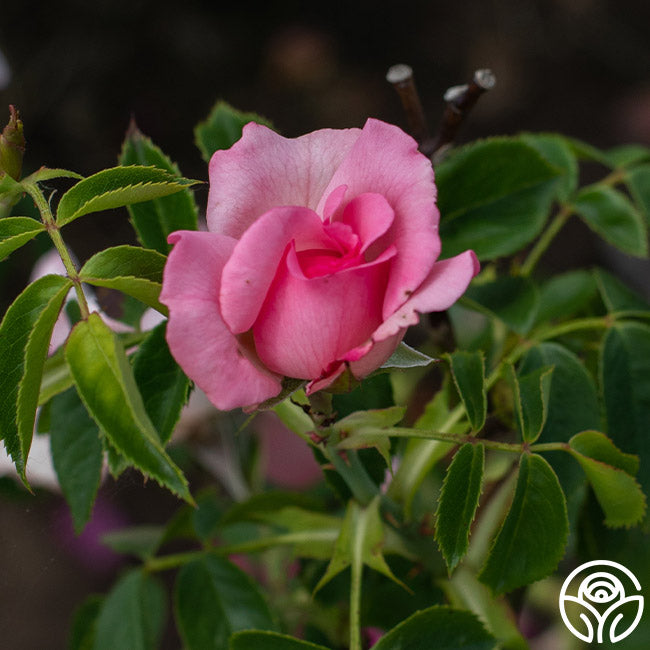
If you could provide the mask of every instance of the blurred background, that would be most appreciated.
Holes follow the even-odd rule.
[[[258,5],[187,0],[183,2],[134,0],[61,0],[55,3],[3,0],[0,17],[0,123],[6,123],[9,103],[19,107],[28,144],[24,168],[26,174],[43,165],[72,169],[86,175],[115,164],[130,118],[177,162],[185,176],[207,180],[207,168],[193,142],[193,126],[206,117],[216,99],[224,99],[236,107],[265,115],[287,137],[319,128],[361,126],[369,115],[406,127],[399,99],[384,77],[389,66],[401,62],[411,64],[431,128],[435,130],[444,108],[443,93],[450,86],[469,81],[475,68],[492,68],[498,86],[480,100],[460,134],[460,141],[524,130],[562,132],[604,148],[632,141],[650,145],[650,4],[645,0],[555,0],[353,1],[345,3],[266,2]],[[0,507],[0,644],[15,650],[64,647],[72,610],[89,592],[106,590],[120,561],[96,547],[97,557],[70,534],[63,499],[44,491],[33,497],[3,478]],[[100,530],[129,523],[162,523],[177,506],[173,498],[129,475],[119,483],[105,486],[98,507]],[[597,262],[621,267],[629,282],[646,291],[641,280],[649,271],[637,261],[616,259],[604,245],[596,241],[574,220],[543,262],[556,267],[583,266]],[[81,263],[102,247],[135,241],[124,211],[103,219],[80,220],[69,226],[67,239]],[[44,251],[40,238],[0,265],[0,314],[26,284],[32,265]],[[197,191],[197,202],[203,208],[208,190]]]

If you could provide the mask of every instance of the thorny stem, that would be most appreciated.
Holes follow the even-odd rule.
[[[48,203],[39,189],[36,183],[23,183],[23,187],[32,198],[41,215],[43,221],[55,247],[61,258],[69,278],[73,283],[79,305],[82,319],[88,319],[90,312],[88,304],[82,288],[82,283],[78,271],[62,238],[59,227],[56,223],[51,211]]]

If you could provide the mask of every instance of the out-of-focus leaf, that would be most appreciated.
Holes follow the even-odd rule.
[[[0,261],[4,260],[10,253],[16,250],[32,239],[41,232],[45,230],[45,226],[41,223],[29,217],[7,217],[0,220]]]
[[[96,622],[103,602],[103,597],[96,595],[91,595],[79,606],[75,612],[71,628],[68,650],[93,650],[95,635]]]
[[[449,572],[453,571],[465,554],[468,548],[470,527],[475,515],[482,488],[485,452],[482,444],[465,443],[456,453],[449,467],[441,490],[437,514],[436,538],[447,565]]]
[[[650,148],[637,144],[630,144],[626,145],[622,145],[608,151],[607,155],[612,165],[618,168],[625,168],[634,166],[644,162],[650,161]]]
[[[593,271],[596,282],[603,301],[608,312],[631,311],[650,311],[650,304],[640,295],[635,291],[625,285],[616,277],[603,269],[598,268]]]
[[[0,325],[0,440],[4,439],[7,451],[15,462],[19,474],[25,482],[25,466],[32,439],[39,391],[52,330],[64,300],[72,284],[68,278],[56,275],[47,275],[35,281],[23,291],[8,309]]]
[[[564,552],[568,531],[568,523],[566,501],[557,477],[550,466],[541,456],[524,454],[521,459],[517,483],[512,505],[491,549],[487,560],[478,578],[497,594],[509,591],[547,576],[556,568]]]
[[[171,247],[167,242],[168,235],[177,230],[197,230],[197,209],[192,192],[186,188],[174,194],[128,206],[131,222],[135,229],[139,240],[144,247],[156,250],[165,255]],[[121,165],[152,165],[180,178],[180,169],[150,139],[140,132],[133,122],[126,135],[119,161]]]
[[[625,182],[638,208],[644,216],[647,223],[650,224],[650,164],[646,164],[635,168],[628,171],[625,177]]]
[[[150,558],[156,553],[164,538],[165,532],[165,528],[161,526],[145,525],[141,525],[109,532],[102,536],[102,543],[109,547],[117,553],[137,556],[143,560]]]
[[[594,277],[589,271],[577,270],[554,276],[542,285],[539,291],[540,299],[536,322],[538,323],[558,319],[567,319],[586,307],[597,294],[597,289]]]
[[[241,631],[233,634],[230,638],[228,650],[328,650],[327,647],[296,639],[286,635],[275,632],[261,631]]]

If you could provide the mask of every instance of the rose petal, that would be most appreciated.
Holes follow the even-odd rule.
[[[261,125],[250,123],[244,127],[242,138],[229,149],[215,152],[209,164],[210,189],[208,197],[207,220],[209,230],[238,238],[263,214],[272,208],[280,206],[299,206],[315,209],[334,173],[361,133],[359,129],[332,130],[324,129],[293,139],[287,139]]]
[[[278,394],[281,389],[280,378],[262,367],[248,346],[239,343],[238,339],[229,331],[220,314],[218,298],[218,291],[223,267],[234,249],[237,240],[215,233],[177,231],[169,236],[169,242],[174,245],[165,268],[160,301],[168,306],[170,314],[167,329],[167,340],[172,354],[184,371],[206,394],[212,403],[222,410],[259,403]]]
[[[340,221],[350,226],[359,237],[362,243],[361,252],[365,252],[369,246],[386,233],[394,221],[394,211],[386,200],[383,195],[372,193],[367,193],[356,197],[349,202],[343,211]]]
[[[428,276],[417,291],[372,334],[373,341],[378,342],[396,334],[401,330],[415,324],[419,321],[419,314],[447,310],[464,293],[472,278],[477,274],[480,269],[479,263],[473,251],[466,251],[452,258],[436,262]]]
[[[395,217],[391,228],[372,248],[381,251],[389,244],[395,244],[398,252],[392,268],[382,314],[386,318],[402,305],[419,286],[427,276],[440,251],[440,245],[437,229],[439,214],[435,204],[436,191],[433,171],[430,161],[417,150],[417,143],[397,127],[369,118],[355,143],[332,177],[323,195],[322,204],[333,190],[343,184],[348,186],[345,197],[356,197],[365,193],[378,193],[384,197],[395,212]],[[322,205],[318,205],[317,212],[321,211]]]

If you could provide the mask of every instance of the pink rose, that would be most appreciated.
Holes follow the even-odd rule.
[[[479,267],[472,251],[436,263],[440,250],[434,176],[430,161],[418,152],[416,142],[396,127],[371,118],[362,129],[322,130],[289,140],[254,122],[245,126],[242,137],[231,149],[214,153],[209,166],[210,184],[207,211],[208,232],[178,231],[168,237],[174,247],[167,261],[160,300],[170,308],[167,338],[171,351],[183,369],[219,409],[253,406],[279,394],[283,376],[308,380],[307,393],[330,386],[347,368],[357,378],[365,377],[390,357],[409,326],[418,322],[419,313],[445,310],[460,297]]]

